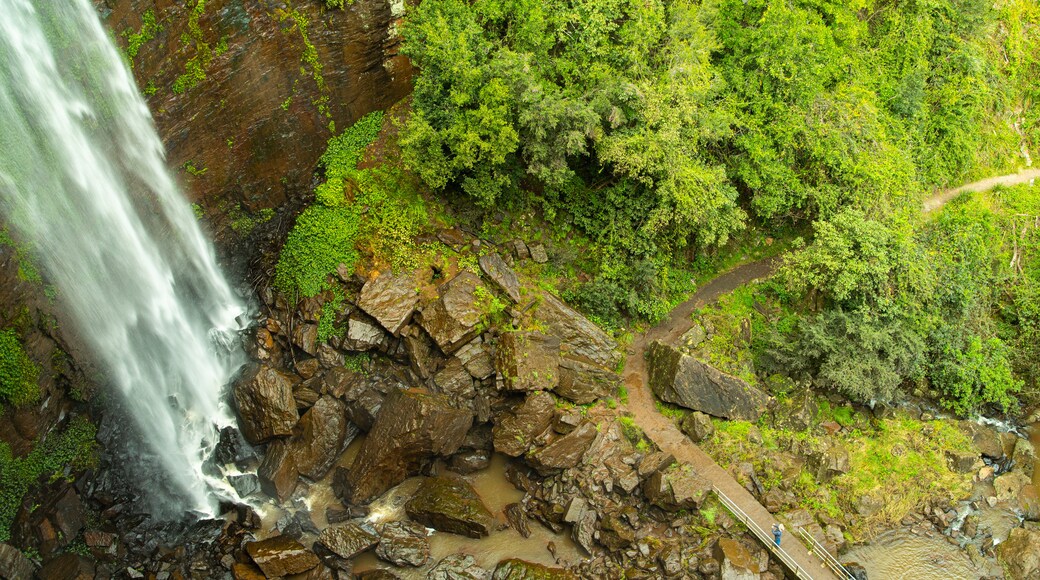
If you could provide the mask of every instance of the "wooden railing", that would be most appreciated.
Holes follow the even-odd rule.
[[[776,544],[772,535],[764,530],[734,502],[719,489],[713,485],[713,491],[725,507],[757,537],[771,552],[777,558],[793,573],[802,580],[815,580],[792,556]]]
[[[809,549],[810,553],[814,553],[823,560],[824,564],[841,580],[855,580],[855,577],[823,546],[810,534],[803,528],[799,528],[798,532],[806,543]]]

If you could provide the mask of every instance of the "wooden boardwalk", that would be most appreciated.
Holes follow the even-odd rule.
[[[692,298],[672,311],[665,321],[634,339],[626,363],[624,378],[629,395],[628,408],[633,414],[636,422],[660,449],[673,455],[677,461],[687,464],[726,496],[762,530],[769,530],[777,520],[725,470],[681,432],[672,421],[657,412],[654,396],[648,386],[648,374],[644,358],[645,347],[655,340],[672,344],[692,326],[691,315],[695,310],[746,283],[770,275],[779,263],[776,259],[768,259],[741,266],[716,278],[698,290]],[[819,559],[805,548],[793,530],[788,530],[782,540],[782,550],[803,570],[791,570],[797,577],[829,580],[837,578]],[[776,560],[784,561],[775,551],[775,547],[766,538],[764,542]]]

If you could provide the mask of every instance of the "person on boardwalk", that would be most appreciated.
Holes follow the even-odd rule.
[[[780,545],[781,538],[784,528],[783,524],[774,523],[772,527],[772,531],[774,538],[776,547],[779,547]]]

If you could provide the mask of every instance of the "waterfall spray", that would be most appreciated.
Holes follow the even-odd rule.
[[[218,427],[234,424],[233,414],[222,401],[223,390],[240,361],[234,350],[220,349],[214,337],[237,329],[236,318],[244,309],[217,268],[212,248],[200,230],[189,206],[166,169],[163,149],[149,112],[120,53],[113,44],[89,0],[0,0],[0,207],[9,225],[33,247],[40,263],[78,327],[78,331],[108,374],[108,380],[120,390],[137,426],[166,469],[165,478],[180,495],[170,508],[213,513],[219,482],[203,473],[203,451],[214,446]]]

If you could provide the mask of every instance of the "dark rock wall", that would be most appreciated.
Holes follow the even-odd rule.
[[[144,15],[151,10],[159,29],[152,39],[141,43],[133,62],[133,73],[146,97],[167,150],[169,162],[192,200],[200,204],[214,224],[225,225],[229,209],[240,203],[247,213],[277,206],[289,198],[309,191],[314,169],[330,134],[330,122],[337,133],[368,112],[388,107],[411,91],[412,65],[399,52],[400,38],[397,32],[404,1],[358,0],[342,9],[328,9],[322,0],[205,0],[200,11],[195,0],[95,0],[100,14],[124,51],[131,35],[141,31]],[[194,86],[179,80],[191,66],[192,58],[204,75]]]

